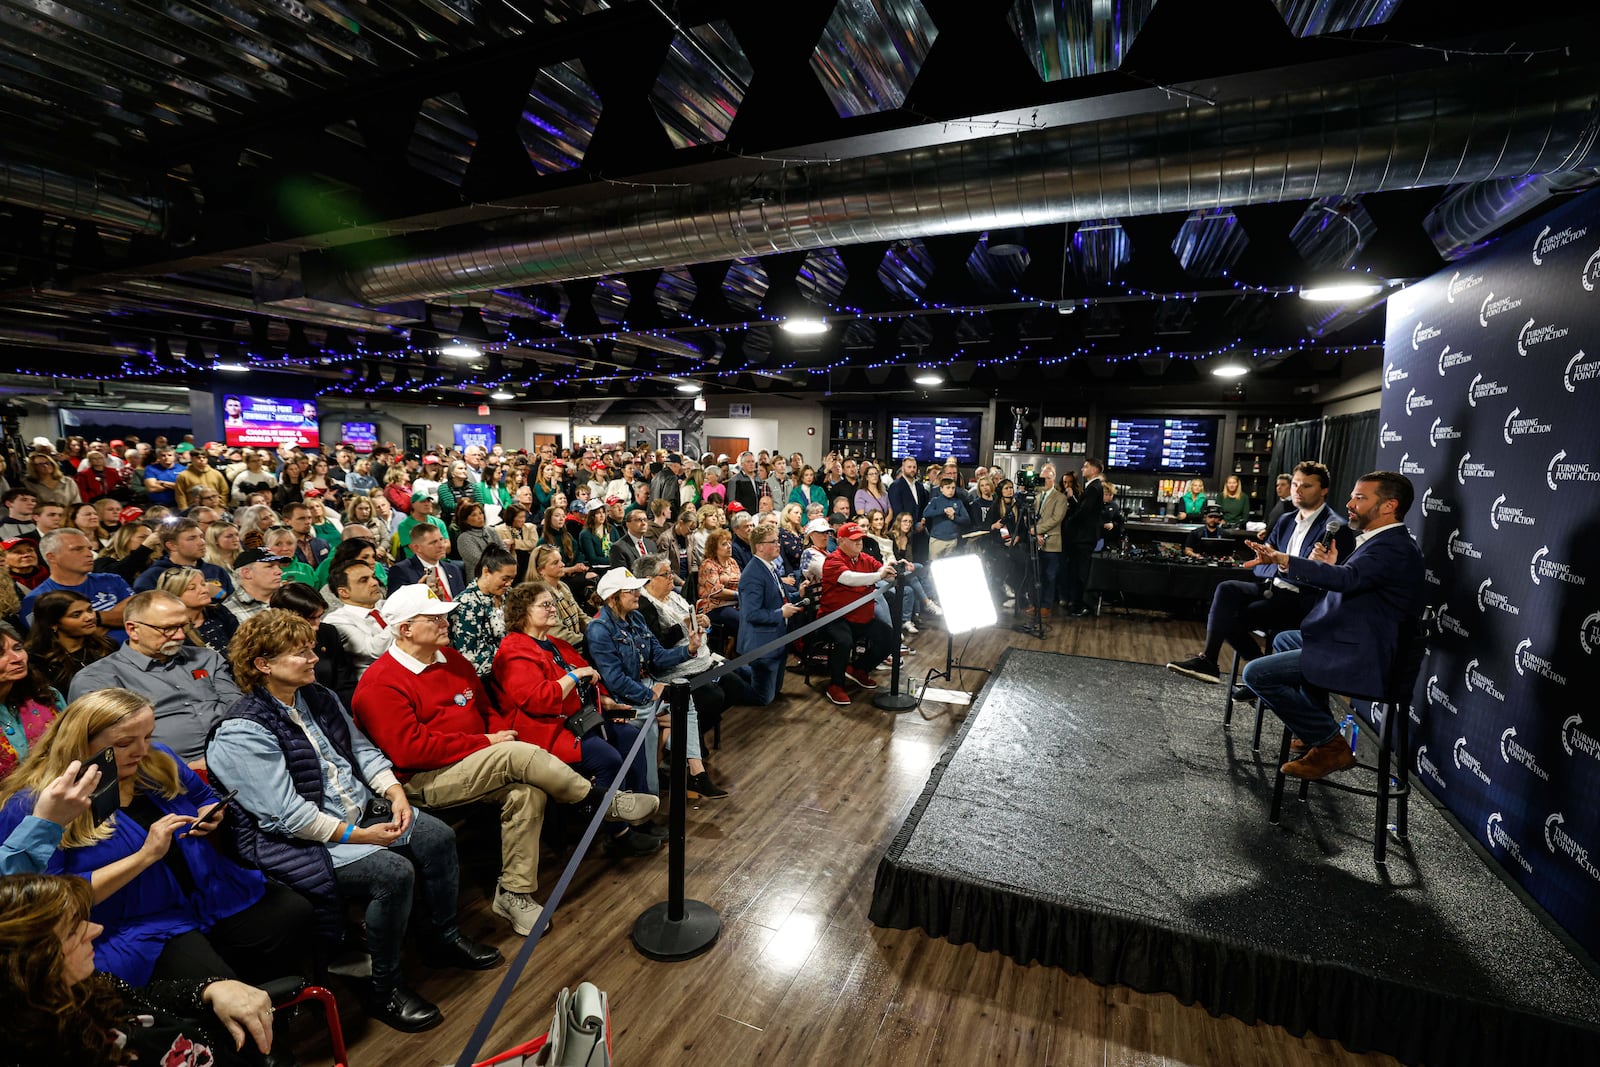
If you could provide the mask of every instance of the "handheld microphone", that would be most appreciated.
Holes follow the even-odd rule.
[[[1345,523],[1336,517],[1331,517],[1326,525],[1319,539],[1319,546],[1325,551],[1329,548],[1339,531],[1344,527]]]

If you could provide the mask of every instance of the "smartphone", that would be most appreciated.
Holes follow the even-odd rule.
[[[119,810],[120,802],[115,754],[113,747],[106,747],[94,756],[80,771],[80,776],[90,765],[100,768],[100,780],[91,798],[91,812],[95,826],[99,826]]]
[[[195,825],[213,825],[220,820],[229,803],[236,797],[238,790],[234,789],[219,797],[217,802],[202,819],[198,820]]]

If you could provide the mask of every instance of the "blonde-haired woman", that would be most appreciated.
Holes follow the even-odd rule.
[[[261,873],[238,865],[204,839],[227,817],[211,788],[166,747],[152,740],[156,716],[147,698],[124,689],[111,688],[90,692],[69,704],[19,768],[0,784],[0,839],[5,839],[32,810],[37,796],[74,761],[87,764],[106,747],[113,750],[119,810],[98,826],[89,812],[66,825],[60,846],[44,873],[77,875],[92,884],[95,903],[90,918],[106,929],[95,954],[98,967],[136,986],[154,979],[212,977],[263,980],[301,972],[301,934],[312,918],[308,903],[292,891],[267,883]]]
[[[232,579],[234,567],[234,562],[242,551],[242,544],[238,527],[228,521],[219,521],[212,524],[206,531],[206,544],[205,561],[224,568]]]

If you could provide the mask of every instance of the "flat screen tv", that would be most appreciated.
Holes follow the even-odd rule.
[[[891,415],[890,431],[891,455],[895,461],[911,455],[924,463],[944,460],[953,456],[964,467],[977,464],[980,454],[979,440],[982,427],[982,414],[937,415],[933,414]]]
[[[377,424],[370,422],[343,422],[342,440],[351,445],[357,453],[371,453],[377,445]]]
[[[1216,465],[1220,419],[1216,417],[1141,417],[1111,417],[1106,450],[1106,461],[1112,471],[1211,475]]]
[[[463,451],[469,446],[478,445],[491,450],[497,442],[497,427],[493,424],[454,424],[454,442],[458,451]]]
[[[320,448],[318,405],[312,400],[225,393],[222,399],[225,443],[229,446],[274,448],[286,444],[309,450]]]

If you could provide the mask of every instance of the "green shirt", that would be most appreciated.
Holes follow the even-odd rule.
[[[420,521],[412,517],[408,517],[400,523],[396,533],[396,549],[395,553],[397,558],[409,558],[412,554],[410,548],[410,537],[411,531]],[[426,521],[438,529],[441,535],[448,541],[449,533],[443,521],[438,516],[427,516]]]

